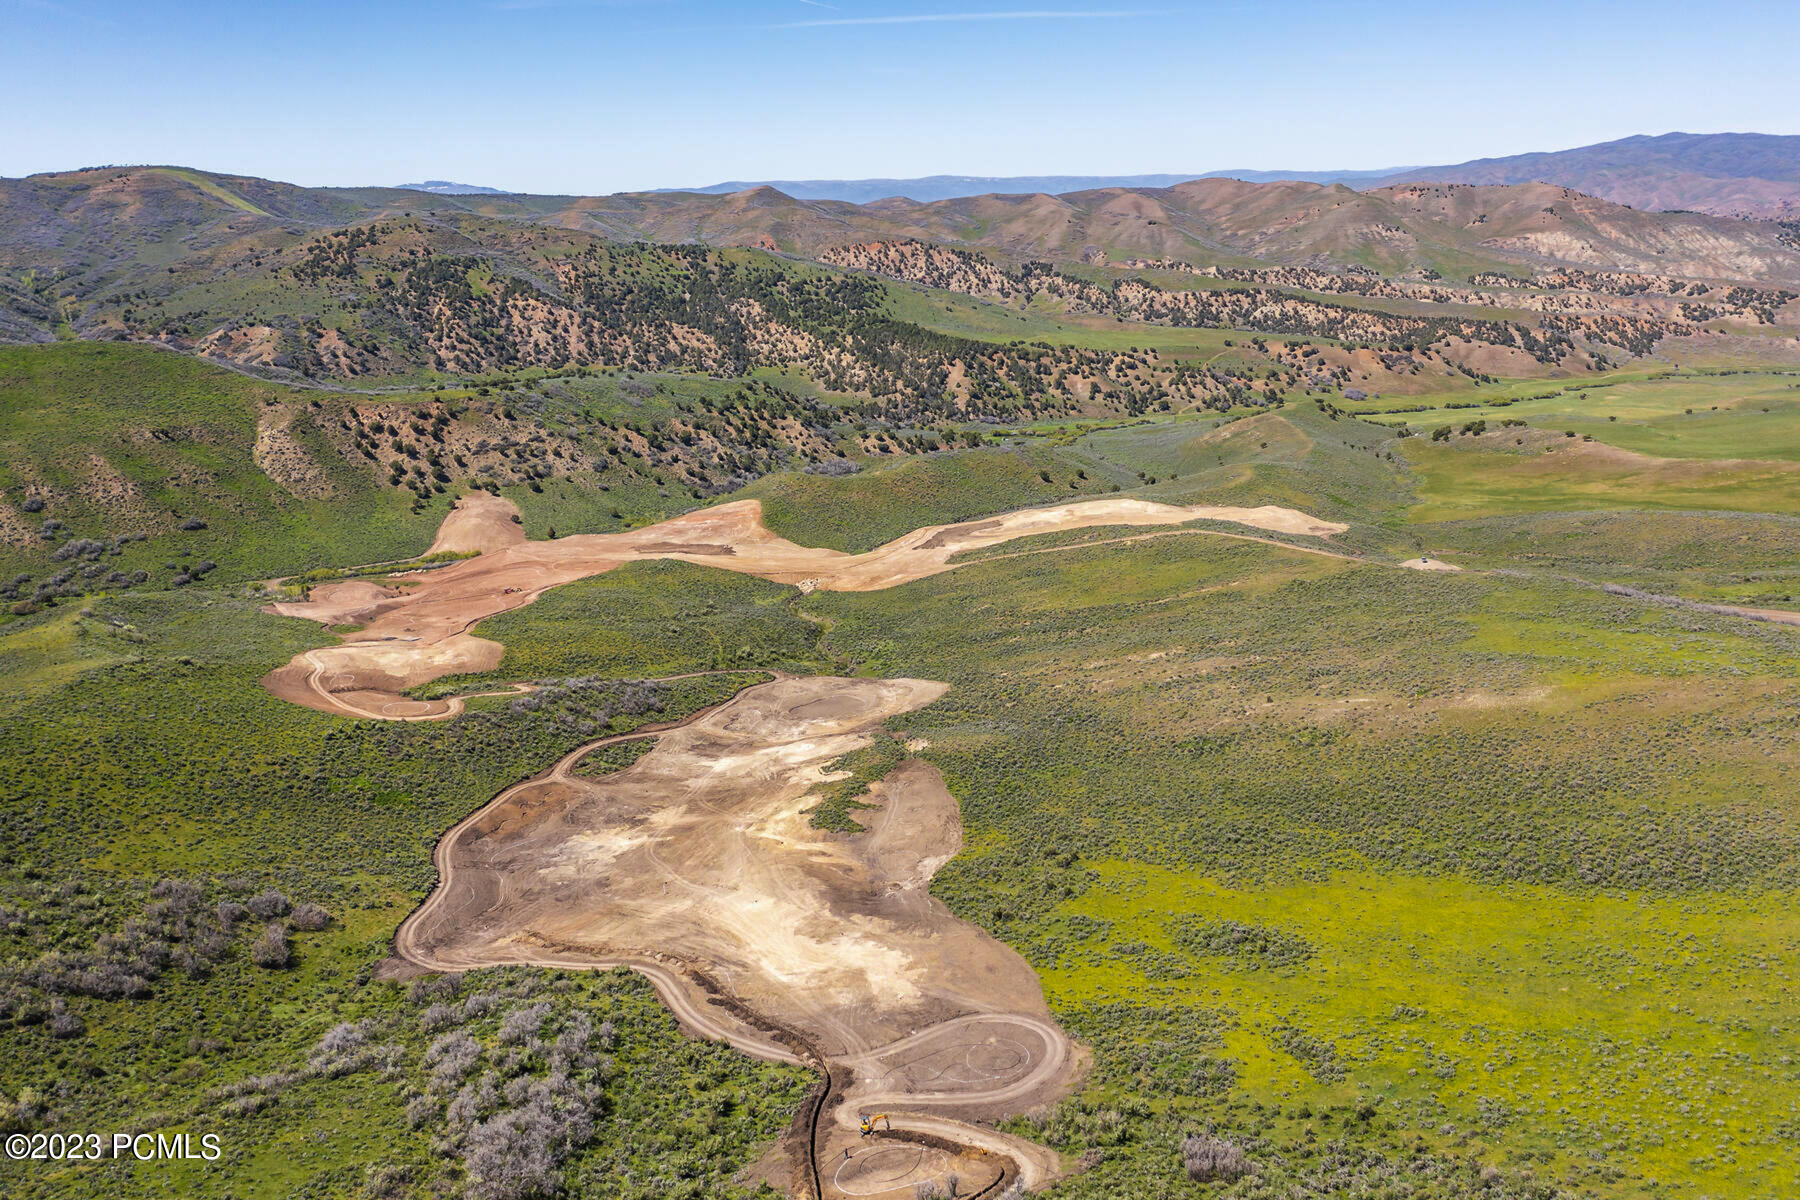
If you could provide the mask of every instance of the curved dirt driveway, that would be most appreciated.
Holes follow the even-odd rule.
[[[383,586],[368,580],[351,580],[315,587],[307,601],[273,603],[270,612],[333,624],[363,625],[339,644],[305,652],[263,679],[270,692],[295,703],[353,718],[435,720],[461,710],[453,701],[410,701],[402,692],[445,675],[491,670],[499,664],[502,647],[468,632],[479,620],[529,604],[550,588],[639,560],[672,559],[752,574],[807,590],[876,591],[956,568],[952,557],[1033,534],[1109,525],[1174,526],[1206,517],[1269,531],[1327,537],[1347,527],[1284,508],[1179,507],[1132,499],[1102,499],[1020,511],[982,520],[922,528],[862,555],[801,546],[776,536],[763,525],[759,500],[736,501],[625,533],[578,535],[552,541],[526,541],[511,502],[479,491],[460,500],[441,528],[433,548],[480,550],[478,556]]]
[[[300,683],[317,701],[312,705],[345,715],[379,720],[426,721],[450,719],[464,711],[467,700],[483,697],[521,695],[536,690],[531,684],[516,683],[502,689],[472,692],[437,700],[417,700],[379,691],[333,690],[331,684],[338,680],[340,668],[329,661],[325,650],[312,650],[298,656],[294,663],[304,667]]]
[[[934,767],[909,759],[873,787],[866,831],[848,838],[811,829],[805,810],[829,763],[866,744],[885,719],[932,702],[946,689],[928,681],[788,677],[754,687],[681,723],[590,741],[533,779],[511,786],[447,833],[434,852],[440,883],[395,934],[394,956],[425,970],[454,971],[511,963],[586,968],[628,966],[645,974],[684,1027],[762,1058],[819,1065],[836,1081],[829,1119],[793,1150],[796,1191],[817,1164],[824,1196],[899,1196],[951,1169],[974,1181],[1017,1172],[1032,1187],[1054,1178],[1062,1167],[1055,1152],[977,1123],[1049,1103],[1067,1092],[1077,1068],[1070,1044],[1047,1011],[1035,972],[1014,951],[954,916],[927,893],[932,874],[962,848],[958,809]],[[890,1111],[896,1132],[939,1139],[876,1189],[866,1176],[871,1154],[899,1143],[858,1136],[859,1116]],[[577,775],[574,767],[597,746],[655,736],[657,747],[629,767],[599,779]]]
[[[1067,1092],[1078,1069],[1070,1044],[1045,1007],[1036,974],[1014,951],[953,916],[927,893],[932,874],[962,847],[958,808],[933,767],[910,760],[870,789],[881,806],[867,831],[849,839],[812,831],[801,808],[828,763],[865,743],[884,718],[931,702],[944,686],[920,680],[777,679],[678,723],[590,741],[535,778],[510,787],[444,835],[433,854],[440,883],[395,934],[395,958],[426,970],[453,971],[507,964],[639,970],[685,1028],[762,1058],[820,1066],[832,1081],[828,1112],[793,1149],[796,1185],[824,1196],[900,1196],[955,1169],[967,1180],[1015,1174],[1032,1188],[1056,1178],[1063,1166],[1054,1151],[977,1123],[1048,1103]],[[359,719],[436,720],[456,716],[467,697],[419,702],[400,692],[436,677],[498,666],[502,647],[468,633],[480,619],[530,603],[546,589],[638,559],[670,558],[751,573],[809,590],[875,590],[954,568],[953,556],[1031,534],[1104,525],[1177,526],[1205,516],[1278,532],[1326,537],[1345,528],[1286,509],[1181,508],[1132,500],[1097,500],[918,530],[861,556],[797,546],[767,531],[757,501],[727,504],[631,533],[525,542],[511,504],[482,493],[459,502],[432,547],[480,556],[388,586],[358,579],[315,589],[308,602],[273,604],[273,612],[365,627],[338,646],[308,650],[263,680],[274,695]],[[655,736],[659,746],[626,770],[592,781],[572,768],[598,745]],[[926,1139],[902,1171],[895,1142],[859,1136],[861,1113],[886,1111],[898,1136]]]
[[[572,774],[575,766],[595,749],[628,741],[651,739],[670,730],[688,726],[722,707],[715,705],[675,722],[647,724],[631,732],[601,737],[577,747],[539,775],[503,790],[490,802],[449,829],[435,845],[432,858],[440,880],[423,903],[406,918],[396,931],[393,948],[396,959],[430,971],[449,972],[478,969],[499,964],[474,956],[427,950],[419,944],[418,929],[442,917],[453,891],[455,863],[452,851],[463,831],[491,809],[547,782],[570,783],[580,780]],[[725,1042],[746,1053],[772,1061],[801,1063],[799,1055],[741,1021],[725,1015],[706,1002],[706,993],[669,966],[646,956],[630,956],[607,960],[573,953],[561,953],[546,945],[514,961],[554,968],[607,969],[626,966],[644,975],[681,1024],[698,1035]]]

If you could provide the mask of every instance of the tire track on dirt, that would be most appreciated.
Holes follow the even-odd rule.
[[[436,570],[406,589],[384,588],[367,578],[320,585],[302,601],[277,601],[268,611],[334,625],[362,626],[335,646],[303,652],[264,679],[264,687],[286,700],[346,716],[373,719],[442,719],[453,712],[387,714],[385,704],[412,704],[401,693],[444,675],[487,669],[498,663],[500,647],[469,632],[483,619],[530,604],[549,589],[635,561],[669,559],[736,571],[811,590],[867,591],[888,588],[967,565],[952,560],[963,554],[1030,535],[1110,525],[1175,526],[1202,518],[1324,540],[1348,527],[1282,507],[1177,506],[1128,498],[1091,499],[941,526],[925,526],[861,554],[798,545],[772,533],[763,523],[760,501],[734,501],[623,533],[574,535],[551,542],[526,541],[511,503],[482,492],[460,499],[433,544],[480,549],[480,553]],[[337,692],[316,682],[328,664],[350,684]],[[386,700],[344,701],[343,692],[387,693]]]
[[[955,1157],[980,1152],[963,1166],[965,1176],[1001,1164],[997,1184],[1014,1172],[1032,1186],[1055,1178],[1062,1166],[1055,1152],[964,1119],[971,1113],[1015,1111],[1057,1095],[1070,1077],[1071,1045],[1049,1017],[1013,1010],[1009,991],[942,1018],[932,1018],[898,1036],[871,1036],[911,1010],[864,1012],[833,990],[814,995],[803,983],[756,992],[780,1010],[779,1016],[712,977],[734,959],[729,949],[700,961],[687,957],[681,939],[618,943],[625,953],[543,932],[529,914],[511,926],[491,923],[497,897],[464,881],[464,862],[488,862],[458,856],[465,836],[484,854],[512,854],[495,846],[524,824],[545,823],[556,844],[599,826],[564,823],[568,805],[606,795],[600,781],[575,774],[578,764],[597,749],[629,741],[682,737],[690,757],[670,759],[686,772],[695,753],[716,755],[719,763],[744,763],[760,752],[782,767],[775,778],[801,781],[784,795],[805,794],[818,768],[802,764],[828,761],[854,743],[843,739],[941,694],[942,686],[921,681],[859,681],[782,677],[679,719],[585,741],[530,778],[513,783],[444,833],[432,850],[438,884],[394,933],[393,958],[413,969],[460,972],[507,964],[582,969],[630,968],[645,977],[677,1021],[690,1033],[723,1042],[758,1058],[811,1067],[820,1077],[789,1136],[801,1189],[816,1200],[864,1193],[835,1188],[822,1155],[842,1151],[852,1157],[860,1143],[859,1114],[874,1108],[890,1110],[894,1136],[925,1140]],[[738,888],[787,899],[793,908],[829,917],[829,908],[786,873],[813,853],[802,843],[795,861],[746,832],[767,825],[763,777],[752,772],[733,794],[752,796],[751,808],[740,812],[698,793],[687,801],[697,821],[712,832],[706,846],[733,845],[744,860]],[[884,820],[865,850],[872,862],[895,863],[895,851],[920,845],[918,828],[931,828],[922,804],[956,804],[946,791],[935,801],[919,793],[922,766],[883,789]],[[950,921],[1012,961],[1017,956],[943,911],[935,917],[909,900],[893,911],[892,921]],[[866,884],[879,896],[894,886],[915,887],[930,877],[914,869],[888,884],[879,873]],[[663,770],[641,785],[660,797],[680,775]],[[757,929],[733,929],[731,946],[756,946]],[[908,1062],[941,1061],[946,1054],[963,1065],[944,1069],[908,1068]],[[821,724],[838,740],[791,742]],[[975,1048],[1001,1046],[998,1057],[977,1061]],[[615,880],[585,902],[606,904]],[[926,937],[926,945],[949,935],[947,930],[909,934]],[[952,977],[941,994],[954,997],[963,986]],[[638,905],[643,896],[622,890],[620,902]],[[1027,977],[1041,1007],[1035,975],[1018,959]],[[914,861],[939,862],[949,846]],[[480,932],[464,936],[465,921],[479,921]],[[929,1079],[930,1087],[891,1085],[915,1083],[915,1074]],[[707,872],[722,869],[709,855]],[[491,868],[480,869],[477,883],[491,875]],[[973,972],[984,980],[991,964]],[[691,875],[696,860],[682,857]],[[617,814],[630,827],[629,811]],[[630,947],[663,946],[655,952]]]

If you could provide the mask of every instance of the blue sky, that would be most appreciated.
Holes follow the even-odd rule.
[[[750,178],[1133,173],[1244,169],[1376,168],[1561,148],[1643,132],[1734,130],[1800,134],[1794,73],[1800,45],[1792,4],[1755,0],[1707,9],[1666,2],[1461,5],[1438,2],[1217,4],[1030,0],[446,0],[433,4],[0,0],[8,114],[0,140],[0,176],[115,162],[176,163],[326,186],[448,178],[518,190],[590,193]]]

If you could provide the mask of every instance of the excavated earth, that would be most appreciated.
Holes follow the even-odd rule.
[[[625,770],[595,779],[573,773],[594,743],[578,748],[541,776],[508,789],[444,836],[436,852],[440,884],[395,936],[395,957],[431,971],[457,971],[510,963],[596,967],[628,965],[645,971],[685,1025],[763,1057],[827,1067],[837,1082],[821,1128],[796,1130],[781,1183],[803,1195],[816,1160],[825,1196],[897,1196],[954,1172],[971,1185],[1019,1171],[1029,1186],[1055,1177],[1060,1163],[1043,1147],[972,1124],[1047,1104],[1068,1092],[1077,1056],[1047,1011],[1036,974],[1016,952],[955,916],[927,893],[931,877],[963,844],[957,805],[933,766],[909,759],[873,787],[866,831],[849,837],[812,829],[806,809],[832,761],[867,744],[885,719],[930,703],[947,689],[940,683],[908,679],[785,678],[748,689],[730,701],[656,737],[656,747]],[[859,1136],[860,1114],[891,1111],[895,1135]]]
[[[502,646],[467,632],[479,620],[529,604],[547,589],[644,559],[673,559],[747,573],[810,590],[865,591],[887,588],[953,569],[953,556],[1029,535],[1107,525],[1174,526],[1206,517],[1273,532],[1327,537],[1348,527],[1285,508],[1178,507],[1131,499],[1102,499],[1021,511],[986,520],[922,528],[864,554],[798,546],[764,527],[759,500],[731,502],[625,533],[578,535],[550,541],[527,541],[511,502],[479,491],[459,501],[434,542],[433,550],[479,551],[479,556],[384,585],[358,579],[315,587],[305,601],[271,604],[273,613],[363,627],[335,646],[306,651],[265,678],[265,687],[285,700],[341,715],[382,719],[443,719],[461,711],[461,699],[422,701],[405,698],[402,692],[445,675],[491,670],[499,664]]]
[[[869,743],[884,721],[937,700],[947,685],[919,679],[778,678],[670,726],[603,738],[575,749],[539,776],[510,787],[444,835],[434,854],[439,884],[396,933],[391,971],[457,971],[505,964],[638,969],[686,1028],[764,1058],[811,1065],[830,1081],[761,1170],[795,1196],[900,1198],[959,1179],[958,1195],[992,1196],[1012,1177],[1035,1189],[1063,1172],[1056,1153],[986,1123],[1051,1103],[1070,1092],[1084,1058],[1049,1015],[1036,974],[1020,956],[928,895],[931,878],[963,845],[958,807],[934,766],[909,758],[871,787],[864,831],[849,836],[812,829],[808,811],[833,762]],[[337,646],[307,651],[263,680],[276,696],[349,717],[438,720],[461,711],[463,700],[415,701],[400,692],[443,675],[496,667],[503,648],[467,632],[480,619],[527,604],[549,588],[643,558],[671,558],[742,571],[808,589],[873,590],[951,569],[954,555],[1029,534],[1104,525],[1176,526],[1205,516],[1272,531],[1327,536],[1345,528],[1286,509],[1181,508],[1130,500],[1094,501],[921,530],[860,556],[799,546],[768,532],[756,501],[728,504],[629,533],[526,542],[510,503],[482,494],[460,501],[432,547],[479,556],[383,584],[359,579],[316,588],[305,602],[271,605],[276,613],[364,627]],[[655,748],[624,770],[595,779],[574,770],[599,745],[654,736]],[[889,1126],[862,1137],[861,1116],[886,1112]]]

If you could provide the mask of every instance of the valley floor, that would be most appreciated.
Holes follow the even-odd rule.
[[[174,366],[145,380],[213,443],[131,440],[93,403],[65,430],[35,427],[27,467],[50,480],[81,437],[118,468],[121,497],[173,513],[143,542],[31,533],[11,551],[87,590],[25,599],[0,628],[0,1124],[35,1131],[123,1126],[219,1133],[220,1163],[3,1165],[9,1196],[396,1196],[472,1193],[529,1161],[556,1176],[544,1189],[640,1200],[807,1192],[896,1196],[957,1173],[967,1193],[1006,1168],[1064,1200],[1367,1194],[1414,1198],[1684,1197],[1753,1200],[1797,1190],[1800,816],[1788,781],[1800,763],[1800,522],[1780,500],[1793,475],[1794,381],[1778,371],[1495,393],[1490,406],[1360,415],[1325,399],[1136,420],[1042,419],[955,449],[855,459],[861,470],[765,473],[728,499],[659,494],[658,464],[541,481],[396,501],[347,466],[328,475],[337,498],[298,499],[256,472],[258,415],[308,405],[279,388],[192,380]],[[0,384],[7,397],[89,395],[93,361],[55,346]],[[1183,1166],[1188,1138],[1229,1142],[1252,1166],[1241,1178],[1199,1184]],[[691,380],[646,404],[737,403],[735,384]],[[74,484],[47,495],[72,524],[113,511]],[[176,472],[188,482],[179,510],[147,481]],[[859,1115],[892,1109],[893,1134],[857,1135]]]

